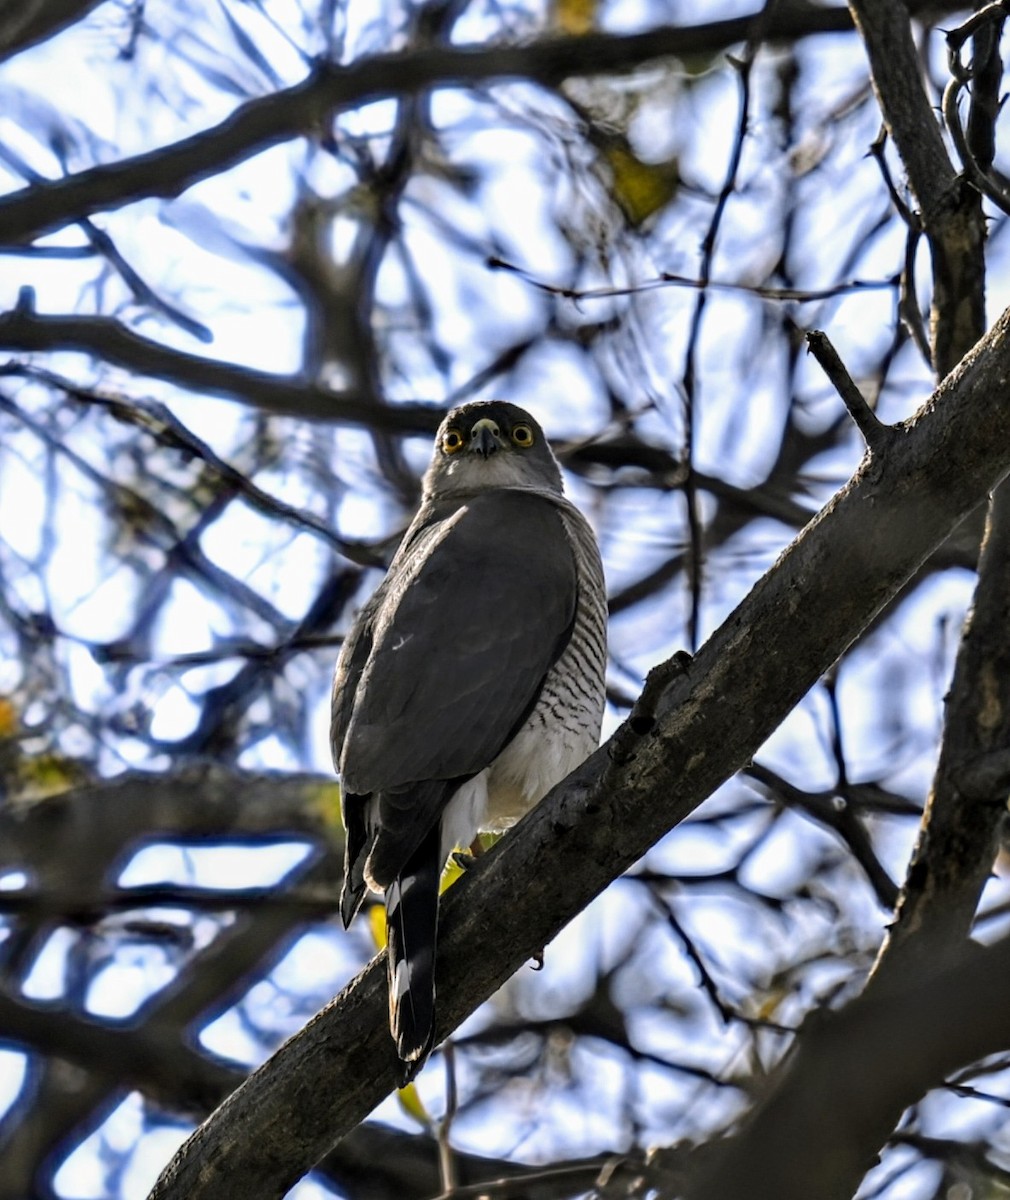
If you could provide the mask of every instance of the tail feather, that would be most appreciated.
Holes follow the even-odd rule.
[[[346,930],[360,908],[364,898],[366,887],[360,860],[355,863],[345,863],[344,881],[341,889],[340,902],[340,912],[343,926]]]
[[[440,873],[440,833],[437,823],[387,889],[385,895],[387,923],[387,960],[389,987],[390,1027],[402,1065],[402,1086],[411,1080],[423,1064],[432,1048],[434,1037],[434,974]]]
[[[366,888],[364,867],[369,847],[369,840],[365,816],[368,797],[344,791],[341,798],[343,823],[345,828],[344,874],[340,898],[340,912],[345,930],[362,904]]]

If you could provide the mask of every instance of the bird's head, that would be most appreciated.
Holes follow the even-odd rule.
[[[495,487],[538,488],[562,492],[561,471],[541,427],[531,415],[516,405],[500,401],[470,403],[451,410],[444,419],[437,434],[431,463],[425,478],[425,494],[436,497],[469,493]]]

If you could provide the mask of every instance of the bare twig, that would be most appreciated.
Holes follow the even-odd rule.
[[[881,906],[888,911],[894,908],[898,895],[898,889],[874,850],[873,844],[850,799],[852,792],[847,784],[833,792],[811,793],[795,786],[778,773],[755,761],[745,769],[744,774],[757,782],[778,800],[806,814],[821,825],[832,830],[844,843],[865,874]]]
[[[537,278],[525,269],[498,256],[491,256],[485,261],[488,268],[510,272],[543,293],[578,303],[612,299],[672,287],[694,290],[727,291],[741,293],[776,302],[808,303],[865,291],[889,290],[895,286],[895,277],[884,279],[851,279],[821,288],[794,288],[727,280],[700,278],[664,271],[657,276],[621,285],[611,285],[589,288],[579,288],[552,284]]]
[[[694,475],[695,439],[698,397],[698,355],[701,327],[718,234],[728,202],[734,190],[748,130],[750,106],[750,77],[754,58],[775,7],[774,0],[767,0],[748,33],[745,50],[741,59],[729,58],[736,70],[740,93],[737,125],[724,180],[712,212],[708,227],[702,242],[699,272],[700,285],[694,305],[685,352],[682,378],[684,421],[684,458],[687,468],[684,491],[688,529],[688,547],[687,572],[691,598],[688,626],[690,649],[696,650],[700,633],[702,582],[704,555],[697,480]]]
[[[1010,7],[1006,0],[998,0],[977,12],[947,35],[948,61],[951,79],[944,91],[942,109],[945,122],[964,170],[974,186],[1003,212],[1010,213],[1010,194],[989,173],[995,150],[994,126],[999,107],[998,91],[1002,72],[999,56],[999,38]],[[958,105],[960,92],[970,84],[972,97],[967,133],[962,126]],[[961,51],[969,37],[973,39],[973,53],[970,65],[961,60]]]
[[[879,420],[852,379],[826,334],[818,330],[811,330],[806,335],[807,346],[831,381],[864,439],[871,454],[882,453],[893,437],[893,431]]]
[[[671,929],[683,946],[686,953],[698,972],[701,986],[725,1025],[731,1024],[739,1016],[724,1001],[701,953],[694,940],[687,932],[676,915],[671,903],[664,900],[664,915]]]
[[[970,149],[961,122],[958,107],[958,98],[963,85],[956,79],[951,79],[944,91],[942,108],[945,124],[950,134],[960,161],[973,186],[1002,211],[1010,216],[1010,194],[981,169]]]
[[[446,1108],[444,1118],[439,1122],[436,1135],[442,1188],[445,1193],[452,1193],[457,1186],[457,1176],[454,1152],[450,1141],[452,1124],[458,1110],[458,1094],[456,1076],[455,1050],[452,1039],[448,1039],[442,1048],[446,1083]]]
[[[433,1200],[481,1200],[486,1197],[490,1200],[533,1200],[541,1197],[556,1200],[561,1197],[583,1195],[605,1176],[608,1182],[614,1180],[615,1174],[627,1175],[629,1182],[642,1174],[644,1167],[631,1160],[609,1158],[546,1168],[532,1168],[514,1176],[458,1187],[443,1192]]]
[[[80,404],[105,410],[116,420],[133,426],[154,438],[160,445],[200,460],[220,479],[233,485],[249,502],[252,507],[315,533],[350,560],[366,566],[381,565],[381,559],[364,543],[340,538],[327,523],[313,514],[296,508],[265,492],[239,470],[219,457],[206,442],[199,438],[178,419],[167,406],[150,399],[142,401],[109,394],[90,388],[84,388],[59,374],[33,365],[10,362],[0,366],[0,377],[22,377],[59,389]],[[248,653],[255,654],[266,648],[249,646]]]
[[[904,262],[901,274],[901,284],[899,304],[899,315],[928,365],[932,362],[931,350],[916,292],[915,279],[915,267],[916,253],[923,230],[920,214],[910,207],[895,185],[885,153],[888,136],[885,124],[870,147],[870,152],[877,164],[893,205],[907,228]]]

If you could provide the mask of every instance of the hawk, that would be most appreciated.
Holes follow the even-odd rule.
[[[607,600],[599,551],[589,524],[564,496],[560,468],[538,423],[523,409],[505,402],[481,402],[454,408],[441,423],[417,514],[406,532],[384,580],[354,621],[337,662],[332,701],[332,743],[346,835],[341,917],[347,927],[369,888],[385,894],[390,1021],[404,1084],[415,1076],[432,1048],[434,1036],[434,968],[440,875],[453,848],[470,846],[479,831],[504,831],[520,818],[598,746],[605,691]]]

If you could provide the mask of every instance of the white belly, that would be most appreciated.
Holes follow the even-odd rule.
[[[516,736],[491,765],[459,788],[448,804],[442,818],[442,840],[445,857],[456,847],[467,849],[479,832],[502,832],[511,827],[590,754],[598,745],[601,714],[583,709],[564,714],[568,718],[563,725],[553,713],[548,718],[543,710],[548,706],[542,701]]]

